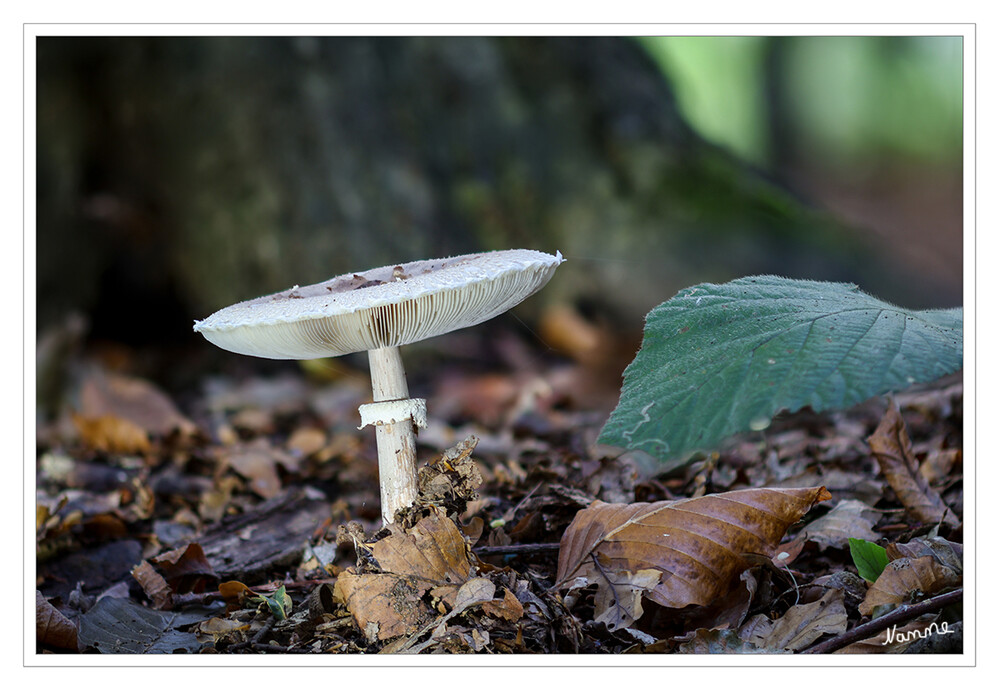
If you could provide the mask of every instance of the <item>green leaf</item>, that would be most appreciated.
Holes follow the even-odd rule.
[[[685,289],[648,313],[642,349],[626,370],[620,402],[600,434],[600,443],[641,450],[677,466],[694,451],[708,450],[733,433],[766,428],[775,413],[810,406],[816,411],[850,406],[880,394],[938,378],[962,368],[962,309],[909,311],[869,296],[853,285],[759,276],[744,278],[720,285],[704,284]]]
[[[850,537],[849,545],[852,558],[860,576],[869,582],[875,582],[889,562],[885,548],[871,542]]]
[[[263,595],[258,595],[253,597],[248,600],[252,603],[261,604],[266,604],[272,615],[279,620],[285,620],[292,607],[292,601],[290,596],[286,593],[285,586],[281,584],[270,597]]]

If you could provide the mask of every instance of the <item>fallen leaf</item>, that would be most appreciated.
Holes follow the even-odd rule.
[[[254,595],[251,589],[243,583],[238,581],[226,581],[218,585],[218,590],[220,594],[227,603],[242,604],[246,598]]]
[[[739,627],[738,632],[739,637],[749,643],[757,647],[763,647],[773,630],[774,622],[766,614],[756,614],[748,619]]]
[[[146,453],[150,452],[151,446],[147,433],[143,428],[127,419],[110,415],[105,415],[93,417],[73,414],[72,419],[83,443],[89,447],[103,452],[129,454]]]
[[[168,610],[172,607],[173,593],[165,578],[157,572],[149,562],[144,560],[131,571],[132,576],[140,585],[153,604],[154,608],[161,610]]]
[[[846,499],[841,501],[825,515],[808,524],[802,531],[806,540],[817,543],[822,551],[827,547],[844,548],[848,546],[850,537],[876,543],[879,537],[872,529],[878,518],[876,511],[866,504],[858,500]]]
[[[713,601],[711,605],[702,607],[694,607],[684,612],[686,621],[684,629],[695,629],[699,628],[712,629],[737,629],[743,623],[752,604],[759,585],[757,578],[754,574],[755,569],[751,568],[741,572],[738,581],[727,593]]]
[[[428,593],[457,610],[457,598],[470,578],[471,563],[467,545],[456,525],[441,510],[433,509],[431,513],[407,531],[396,524],[389,525],[390,535],[380,540],[366,545],[382,573],[359,574],[349,568],[338,576],[334,591],[338,599],[346,605],[358,626],[370,641],[384,641],[400,635],[411,635],[435,618],[422,596]],[[479,596],[482,582],[463,592],[466,597]]]
[[[242,632],[250,630],[250,624],[244,621],[236,620],[225,618],[213,617],[194,626],[193,631],[199,639],[210,637],[212,641],[232,634],[236,632]]]
[[[594,622],[605,624],[610,631],[630,626],[643,615],[642,599],[648,592],[659,584],[661,572],[651,568],[635,571],[606,572],[609,587],[599,587],[594,601],[595,615]]]
[[[830,589],[837,589],[843,591],[845,604],[852,609],[855,609],[867,594],[868,584],[862,577],[849,571],[844,570],[834,572],[817,578],[802,589],[802,596],[811,597],[812,593],[817,591],[821,594]]]
[[[909,603],[914,595],[919,594],[932,595],[961,584],[962,579],[960,574],[938,562],[934,557],[929,555],[916,558],[900,558],[889,562],[877,580],[870,588],[864,600],[858,608],[862,615],[870,616],[877,606]]]
[[[926,459],[920,464],[920,474],[930,484],[941,482],[948,478],[956,465],[960,464],[962,457],[962,450],[958,448],[949,448],[945,449],[935,448],[928,453]]]
[[[287,447],[292,453],[301,458],[310,456],[318,452],[326,446],[326,433],[319,429],[312,427],[301,427],[293,431],[286,444]]]
[[[369,642],[382,641],[403,635],[412,635],[433,618],[433,614],[421,598],[426,588],[419,588],[410,581],[393,574],[368,574],[358,575],[348,568],[337,577],[334,591],[336,598],[345,604],[359,627]]]
[[[182,612],[162,612],[149,609],[127,599],[107,597],[100,600],[88,611],[79,618],[79,643],[81,649],[94,649],[101,653],[196,653],[202,644],[193,633],[180,629],[206,619],[211,615],[205,610],[186,610]]]
[[[234,428],[241,431],[247,432],[255,436],[273,433],[275,428],[274,417],[270,411],[250,407],[241,410],[232,415],[229,421]]]
[[[818,601],[793,606],[779,619],[775,623],[765,645],[769,648],[791,651],[799,651],[809,646],[825,634],[839,634],[847,630],[847,616],[844,603],[844,594],[842,590],[831,589]]]
[[[726,593],[738,575],[750,565],[742,554],[759,554],[772,558],[783,534],[817,502],[832,498],[823,486],[804,489],[747,489],[689,499],[653,503],[607,504],[597,501],[590,507],[578,512],[561,540],[556,583],[561,587],[580,582],[613,587],[606,574],[654,569],[660,572],[660,583],[646,593],[650,600],[667,607],[680,608],[691,604],[707,605]]]
[[[419,521],[410,531],[404,531],[395,524],[390,525],[391,534],[383,539],[367,545],[382,571],[408,577],[413,577],[434,585],[461,585],[468,579],[471,568],[467,546],[457,526],[440,511],[436,511]]]
[[[186,434],[192,433],[197,427],[179,412],[169,397],[150,382],[136,378],[99,372],[89,376],[83,384],[81,392],[81,415],[91,418],[109,416],[127,421],[147,433],[162,436],[176,429]]]
[[[241,480],[234,476],[224,476],[218,479],[216,486],[209,490],[202,493],[198,503],[198,515],[207,522],[218,522],[224,517],[228,508],[232,501],[232,496],[235,490],[241,486]]]
[[[542,314],[539,324],[540,335],[548,346],[581,362],[592,362],[606,347],[607,335],[596,326],[586,319],[571,305],[563,303],[548,307]]]
[[[277,467],[279,463],[291,471],[298,470],[299,460],[270,445],[266,439],[258,439],[250,443],[240,444],[224,448],[221,452],[220,459],[231,467],[241,476],[249,481],[250,488],[262,498],[269,499],[279,494],[282,488],[282,483]]]
[[[205,591],[207,582],[216,583],[219,578],[206,556],[200,544],[192,543],[183,547],[169,551],[149,560],[160,569],[165,579],[176,592],[198,592]]]
[[[463,610],[472,606],[492,601],[496,588],[494,583],[488,579],[483,577],[477,577],[469,580],[460,587],[455,597],[454,610]]]
[[[515,622],[523,616],[523,606],[512,592],[508,589],[504,587],[502,600],[496,600],[485,602],[482,606],[483,613],[511,622]]]
[[[858,571],[859,576],[871,583],[875,582],[889,562],[885,548],[879,545],[869,541],[851,538],[849,544],[851,556]]]
[[[908,542],[901,544],[895,543],[887,545],[886,552],[889,559],[893,560],[905,557],[912,558],[918,558],[924,556],[933,556],[937,562],[959,574],[963,574],[963,545],[937,537],[915,538]]]
[[[919,469],[904,422],[896,402],[892,400],[877,429],[868,439],[868,443],[878,462],[884,476],[906,510],[915,519],[926,524],[943,523],[952,528],[958,527],[961,520],[949,509],[940,496],[929,484]]]
[[[36,643],[44,646],[73,651],[77,651],[77,629],[75,625],[52,605],[41,593],[36,590]]]
[[[692,639],[680,645],[677,649],[677,653],[690,654],[770,654],[776,651],[758,647],[750,641],[742,639],[736,631],[724,629],[709,630],[705,628],[700,628],[695,631]]]

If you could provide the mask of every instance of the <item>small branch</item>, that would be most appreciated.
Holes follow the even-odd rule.
[[[253,650],[268,653],[292,654],[297,653],[310,653],[310,650],[298,648],[262,643],[257,642],[250,645]]]
[[[917,604],[903,606],[885,615],[856,627],[840,635],[802,651],[803,654],[815,654],[830,653],[861,640],[869,638],[887,629],[893,625],[905,623],[927,613],[936,612],[950,605],[961,601],[963,597],[963,588],[948,593],[942,594]]]
[[[229,651],[237,651],[249,648],[256,648],[273,628],[277,620],[272,617],[266,621],[263,625],[250,640],[234,644],[229,649]]]
[[[222,594],[217,591],[200,593],[192,593],[174,594],[171,599],[172,607],[178,609],[190,606],[207,605],[213,602],[223,600]]]
[[[537,544],[523,544],[499,546],[487,546],[475,547],[471,550],[478,556],[483,557],[498,555],[523,555],[544,554],[558,551],[560,545],[556,543],[541,543]]]

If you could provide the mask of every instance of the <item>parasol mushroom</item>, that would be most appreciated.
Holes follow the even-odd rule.
[[[563,259],[561,255],[521,249],[482,253],[375,268],[359,274],[340,275],[318,284],[288,290],[232,305],[194,323],[194,330],[219,347],[237,353],[273,359],[311,359],[368,351],[374,402],[360,406],[361,428],[372,424],[376,429],[383,522],[394,522],[397,510],[413,505],[417,494],[415,427],[426,427],[426,401],[410,398],[398,347],[486,321],[512,308],[545,285]]]

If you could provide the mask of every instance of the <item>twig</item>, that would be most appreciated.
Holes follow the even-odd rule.
[[[829,653],[845,647],[854,642],[869,638],[894,625],[905,623],[927,613],[936,612],[963,599],[963,588],[948,593],[942,594],[917,604],[902,606],[895,610],[876,619],[858,626],[840,635],[802,651],[801,654],[816,654]]]
[[[298,653],[310,653],[310,650],[285,646],[262,643],[251,643],[251,648],[256,651],[267,653],[293,654]]]
[[[525,555],[545,553],[549,553],[558,550],[560,545],[556,543],[540,543],[536,544],[526,544],[473,547],[473,552],[479,556],[508,555]]]
[[[229,651],[236,651],[248,648],[255,648],[262,643],[264,638],[273,628],[277,620],[272,617],[266,621],[262,627],[257,631],[253,637],[249,640],[234,644],[229,649]]]
[[[217,591],[212,592],[173,594],[171,601],[173,608],[177,609],[189,606],[206,605],[223,599],[222,595]]]

